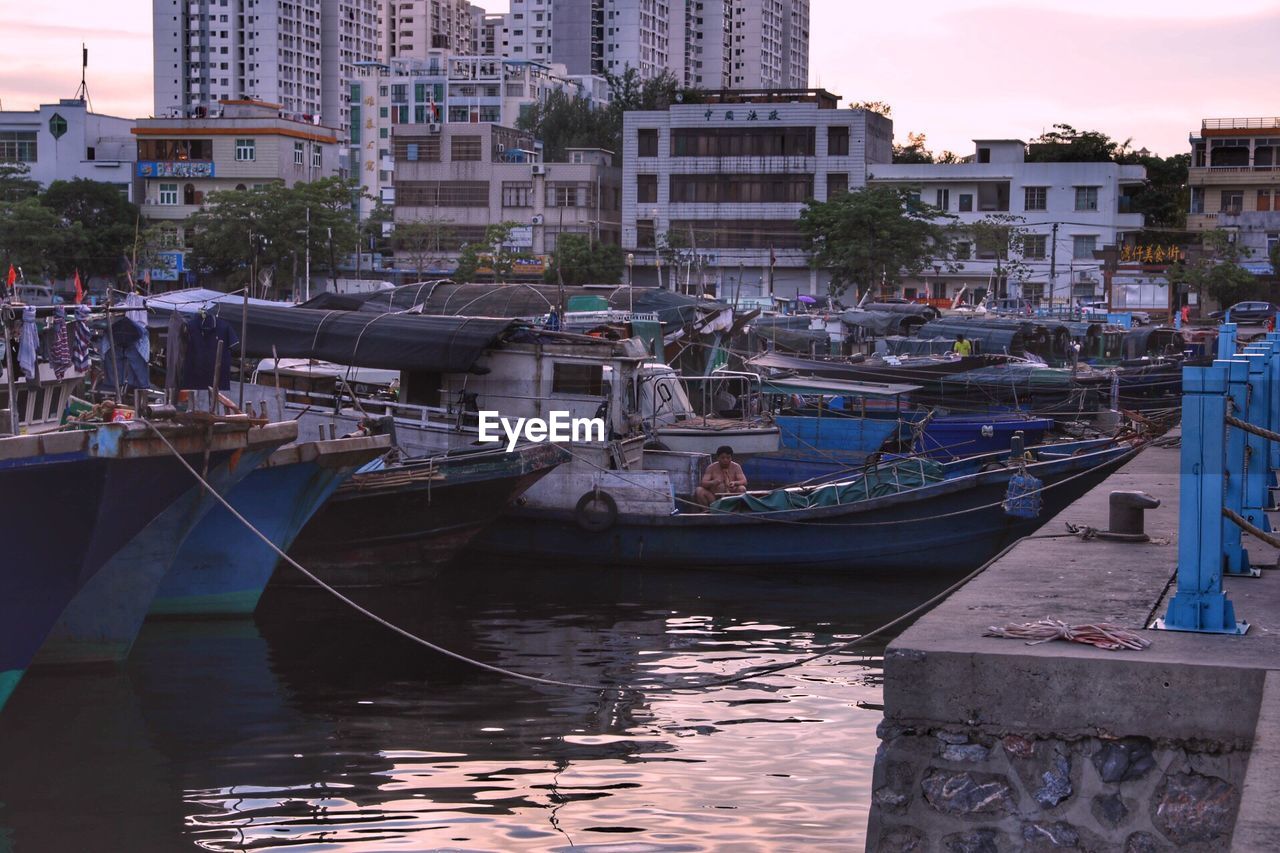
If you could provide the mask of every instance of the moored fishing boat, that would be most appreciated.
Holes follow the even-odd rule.
[[[206,514],[187,537],[162,582],[149,610],[152,616],[232,616],[252,614],[279,560],[278,554],[219,503]],[[279,449],[228,494],[228,502],[279,549],[287,551],[310,518],[354,471],[388,449],[390,442],[386,435],[296,443]]]

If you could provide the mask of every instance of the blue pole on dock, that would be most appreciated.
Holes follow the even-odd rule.
[[[1245,476],[1242,517],[1266,532],[1271,532],[1271,526],[1266,511],[1270,504],[1270,490],[1272,475],[1269,464],[1269,442],[1266,438],[1250,433],[1245,433]],[[1274,384],[1268,370],[1271,365],[1270,346],[1248,345],[1243,356],[1248,365],[1247,402],[1243,418],[1254,425],[1269,429],[1270,398]],[[1260,575],[1258,569],[1253,570],[1254,577]]]
[[[1235,323],[1225,322],[1219,327],[1217,343],[1217,359],[1230,359],[1235,357],[1237,341],[1237,327]]]
[[[1223,504],[1226,447],[1225,419],[1228,382],[1228,367],[1219,362],[1209,367],[1186,367],[1183,371],[1182,437],[1180,467],[1180,497],[1177,587],[1164,618],[1156,621],[1156,627],[1169,630],[1238,634],[1248,631],[1248,623],[1236,623],[1233,603],[1226,596],[1222,587],[1224,517]]]
[[[1248,434],[1239,429],[1227,427],[1226,434],[1224,507],[1242,516],[1245,504],[1246,476],[1246,450]],[[1228,409],[1236,418],[1247,419],[1246,401],[1249,395],[1249,362],[1237,357],[1226,361],[1220,360],[1214,362],[1214,366],[1223,366],[1226,371]],[[1229,523],[1224,526],[1223,538],[1224,570],[1232,576],[1254,575],[1256,571],[1249,564],[1247,549],[1243,545],[1243,533],[1237,525]]]
[[[1266,335],[1266,341],[1272,346],[1272,365],[1270,369],[1270,374],[1272,378],[1272,386],[1271,403],[1268,429],[1280,433],[1280,332],[1271,332]],[[1273,472],[1273,485],[1275,480],[1274,473],[1280,467],[1280,442],[1268,442],[1269,450],[1270,466]]]
[[[1245,350],[1247,358],[1261,358],[1260,376],[1254,377],[1251,367],[1251,392],[1249,421],[1274,432],[1279,432],[1277,414],[1280,410],[1280,346],[1269,334],[1266,339],[1250,343]],[[1277,486],[1275,470],[1280,460],[1276,455],[1280,448],[1280,442],[1272,442],[1256,436],[1250,436],[1250,446],[1255,447],[1253,459],[1266,460],[1259,464],[1264,469],[1267,490]],[[1268,511],[1274,510],[1268,495],[1258,505]],[[1260,385],[1260,390],[1254,390],[1256,385]],[[1270,530],[1269,520],[1265,529]]]

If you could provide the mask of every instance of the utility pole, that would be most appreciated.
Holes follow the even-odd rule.
[[[1056,293],[1056,269],[1057,237],[1059,225],[1055,222],[1052,226],[1050,267],[1049,276],[1049,306],[1052,310]]]
[[[308,205],[306,209],[306,222],[305,271],[304,302],[310,299],[310,279],[311,275],[310,258],[310,209]]]

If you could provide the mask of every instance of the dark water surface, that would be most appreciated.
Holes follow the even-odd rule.
[[[149,622],[122,672],[31,672],[0,717],[0,851],[290,850],[295,851],[539,850],[678,851],[853,850],[862,847],[879,711],[880,683],[882,642],[739,684],[673,692],[670,687],[732,675],[748,667],[792,661],[881,625],[947,585],[940,577],[896,583],[814,578],[799,583],[723,574],[562,573],[463,565],[452,579],[415,590],[361,594],[362,603],[444,646],[495,665],[559,680],[640,686],[623,697],[516,682],[441,657],[395,636],[313,590],[271,590],[253,621]]]

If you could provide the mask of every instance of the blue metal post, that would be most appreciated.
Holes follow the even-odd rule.
[[[1271,396],[1271,406],[1269,424],[1268,428],[1273,431],[1280,432],[1280,332],[1272,332],[1266,334],[1266,341],[1272,346],[1271,372],[1273,392]],[[1280,442],[1268,442],[1270,454],[1270,465],[1273,471],[1280,469]]]
[[[1246,432],[1229,426],[1226,430],[1225,451],[1225,485],[1224,506],[1243,516],[1245,503]],[[1224,366],[1227,378],[1227,399],[1231,401],[1230,411],[1238,418],[1247,419],[1249,364],[1242,358],[1215,361],[1213,366]],[[1258,572],[1250,567],[1247,550],[1243,544],[1242,530],[1233,523],[1226,523],[1223,535],[1224,570],[1231,575],[1254,575]]]
[[[1219,335],[1217,341],[1217,359],[1228,359],[1233,358],[1236,352],[1237,336],[1237,327],[1235,323],[1225,322],[1219,327]]]
[[[1177,587],[1164,619],[1157,620],[1156,628],[1171,630],[1240,634],[1247,630],[1248,624],[1236,622],[1234,608],[1222,589],[1223,541],[1223,484],[1226,433],[1224,425],[1228,371],[1225,365],[1215,364],[1210,367],[1188,367],[1183,370],[1182,438],[1180,468],[1180,498]]]
[[[1274,432],[1280,432],[1280,349],[1280,345],[1269,333],[1266,339],[1253,342],[1246,347],[1246,357],[1259,356],[1263,359],[1262,373],[1263,397],[1260,409],[1255,413],[1251,406],[1250,420]],[[1264,447],[1264,455],[1251,457],[1251,465],[1254,458],[1264,459],[1267,478],[1267,489],[1277,487],[1276,469],[1280,463],[1280,442],[1273,442],[1263,439],[1257,439]],[[1275,511],[1269,496],[1262,505],[1268,511]],[[1256,422],[1254,416],[1261,417]]]
[[[1242,515],[1251,523],[1267,532],[1272,532],[1266,511],[1270,505],[1270,490],[1272,475],[1269,465],[1269,440],[1251,433],[1245,433],[1245,477]],[[1270,398],[1274,384],[1269,373],[1271,362],[1270,345],[1250,346],[1245,349],[1244,358],[1248,364],[1248,392],[1245,413],[1242,417],[1250,423],[1263,428],[1269,428]]]

